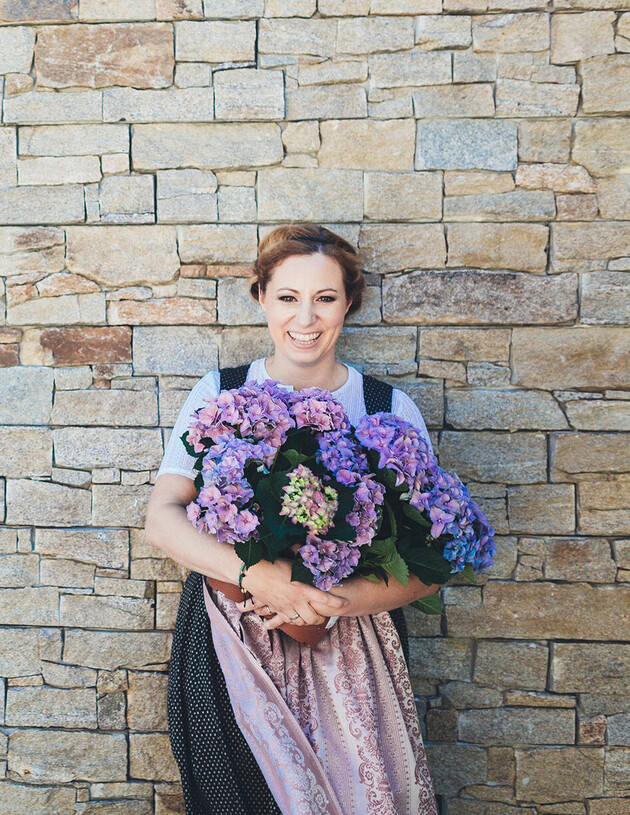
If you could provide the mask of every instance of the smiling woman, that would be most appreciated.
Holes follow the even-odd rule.
[[[401,606],[436,592],[438,584],[426,585],[411,574],[407,586],[392,577],[386,585],[351,576],[327,591],[291,579],[291,560],[281,555],[273,562],[262,560],[245,569],[233,546],[193,527],[184,508],[196,497],[194,461],[180,441],[196,409],[203,407],[205,398],[248,381],[276,380],[280,388],[299,390],[314,387],[328,390],[341,403],[352,426],[368,413],[389,411],[417,426],[432,450],[421,412],[405,393],[336,360],[335,349],[346,315],[360,308],[365,283],[357,251],[342,237],[315,224],[294,224],[273,229],[261,242],[249,292],[263,307],[275,352],[238,368],[208,372],[192,390],[173,429],[148,507],[146,539],[191,570],[179,607],[169,675],[169,733],[182,778],[187,812],[196,815],[224,812],[236,815],[294,815],[436,815],[436,805],[406,659],[406,631]],[[312,646],[288,636],[280,625],[316,625],[334,617],[325,637]],[[239,586],[253,596],[247,605],[205,583],[202,575]]]

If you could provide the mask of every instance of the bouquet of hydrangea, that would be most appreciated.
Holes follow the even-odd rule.
[[[222,391],[194,413],[194,419],[181,438],[189,454],[196,459],[198,497],[187,506],[187,516],[196,527],[234,545],[240,557],[249,567],[262,559],[273,561],[281,554],[293,557],[292,577],[327,591],[352,573],[377,582],[391,575],[407,585],[410,571],[426,584],[445,583],[457,572],[475,582],[475,574],[492,565],[495,552],[494,530],[457,475],[443,470],[416,428],[390,413],[367,414],[353,428],[341,404],[326,389],[310,388],[295,392],[280,387],[276,380],[266,379],[261,385],[251,380],[239,388]],[[428,613],[439,613],[442,607],[437,593],[412,604]]]

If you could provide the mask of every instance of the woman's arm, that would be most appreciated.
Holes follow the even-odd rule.
[[[435,593],[439,590],[440,584],[426,585],[414,575],[409,574],[409,584],[405,586],[392,576],[388,575],[388,585],[382,580],[378,584],[359,576],[350,577],[337,586],[332,588],[329,593],[333,593],[349,600],[349,605],[340,613],[344,616],[358,616],[377,613],[394,609]]]
[[[176,474],[163,474],[157,480],[151,493],[146,513],[145,534],[147,542],[164,552],[173,560],[189,569],[237,585],[242,562],[231,544],[217,540],[215,535],[198,531],[187,518],[185,506],[197,497],[198,492],[192,479]],[[275,562],[261,561],[248,569],[242,581],[243,587],[264,604],[268,604],[276,614],[275,623],[281,624],[298,612],[302,619],[295,624],[320,623],[323,617],[341,613],[349,601],[344,598],[327,593],[307,584],[291,581],[291,562],[279,557]],[[317,606],[318,614],[312,609]]]

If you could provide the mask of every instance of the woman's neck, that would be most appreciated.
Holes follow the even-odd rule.
[[[264,360],[265,367],[270,377],[286,385],[292,386],[295,390],[299,390],[311,387],[316,387],[332,391],[337,390],[343,386],[347,380],[349,375],[347,367],[332,358],[321,362],[315,365],[293,365],[290,360],[279,358],[274,354]]]

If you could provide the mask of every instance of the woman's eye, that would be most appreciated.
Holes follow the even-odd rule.
[[[323,296],[318,299],[322,300],[335,302],[336,298],[332,296]],[[291,295],[286,295],[282,296],[278,296],[281,301],[296,299]]]

